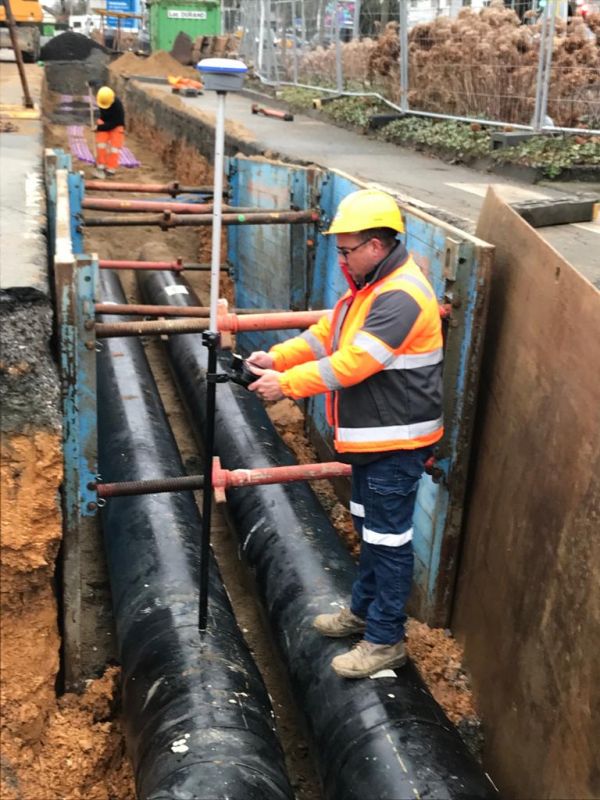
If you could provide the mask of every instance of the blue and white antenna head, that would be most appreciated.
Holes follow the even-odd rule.
[[[241,89],[243,85],[244,78],[248,70],[247,66],[240,60],[221,58],[206,58],[197,63],[196,69],[201,73],[205,90],[213,90],[218,92],[235,91]]]

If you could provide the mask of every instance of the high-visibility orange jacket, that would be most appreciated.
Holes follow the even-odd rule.
[[[331,315],[327,315],[301,335],[271,347],[275,370],[283,372],[279,385],[286,396],[300,398],[326,392],[328,421],[334,428],[334,446],[339,453],[371,453],[421,447],[437,442],[443,435],[442,402],[442,370],[443,346],[439,306],[431,286],[403,245],[399,243],[378,266],[368,282],[360,288],[353,287],[337,303]]]

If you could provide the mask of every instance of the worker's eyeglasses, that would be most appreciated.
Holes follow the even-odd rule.
[[[372,240],[369,238],[355,246],[350,248],[336,246],[337,253],[346,261],[350,254],[366,244]]]

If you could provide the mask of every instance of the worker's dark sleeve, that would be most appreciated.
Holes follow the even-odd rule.
[[[108,109],[99,109],[100,118],[97,125],[97,130],[101,132],[111,131],[120,126],[125,126],[125,115],[123,106],[121,102],[117,97]]]

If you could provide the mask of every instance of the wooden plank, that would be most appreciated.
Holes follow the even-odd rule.
[[[477,442],[463,556],[453,627],[465,644],[465,654],[486,726],[488,769],[505,797],[524,797],[597,798],[600,788],[597,765],[600,653],[600,293],[490,189],[481,213],[477,234],[496,246],[478,409]]]

